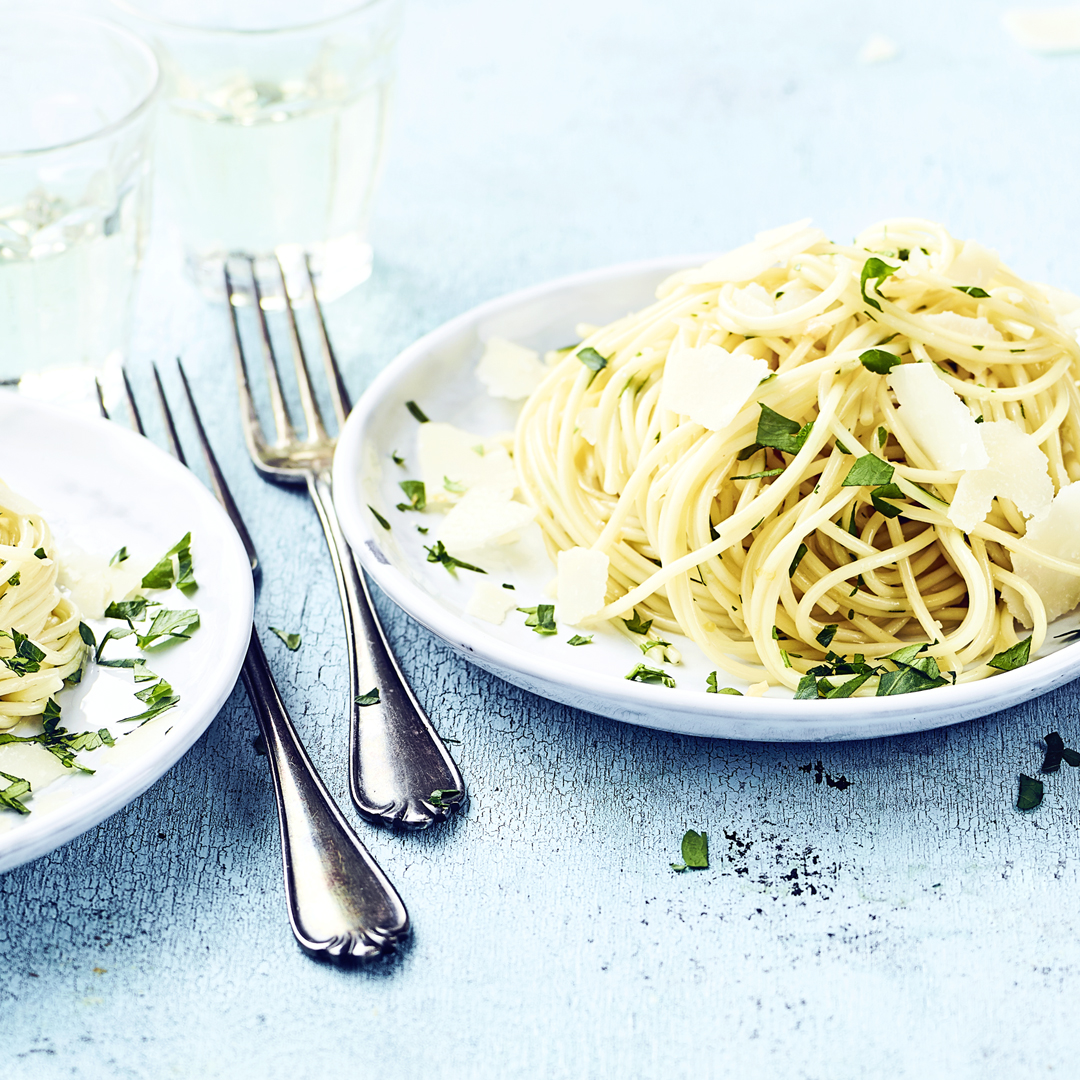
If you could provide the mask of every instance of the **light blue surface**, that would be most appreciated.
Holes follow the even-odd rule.
[[[272,797],[242,689],[186,759],[130,808],[49,857],[0,877],[0,1063],[18,1077],[414,1078],[769,1076],[802,1078],[1071,1075],[1080,1043],[1074,1019],[1080,954],[1077,855],[1080,778],[1070,770],[1049,778],[1043,807],[1026,816],[1013,809],[1017,773],[1037,771],[1046,730],[1080,742],[1076,685],[1000,715],[939,732],[862,744],[774,747],[655,734],[547,704],[465,665],[424,631],[383,605],[392,642],[419,696],[454,747],[470,788],[467,810],[450,828],[400,837],[361,826],[361,834],[400,889],[413,918],[414,940],[400,957],[352,972],[318,965],[298,952],[285,925]],[[1000,29],[998,2],[813,3],[424,2],[409,12],[395,129],[373,230],[378,265],[370,283],[330,309],[331,329],[356,392],[406,343],[478,301],[552,276],[629,259],[736,245],[758,230],[807,215],[841,238],[884,216],[925,215],[999,250],[1018,272],[1077,290],[1080,59],[1027,56]],[[338,602],[318,525],[304,496],[260,483],[246,461],[236,420],[225,317],[181,286],[165,222],[146,277],[134,358],[139,392],[146,397],[148,361],[185,353],[222,460],[265,563],[258,622],[303,631],[298,654],[270,640],[271,661],[311,753],[345,808],[345,681]],[[668,869],[687,826],[710,832],[713,869],[679,876]],[[887,34],[902,50],[896,61],[866,68],[855,57],[871,33]],[[816,760],[846,791],[813,781]]]

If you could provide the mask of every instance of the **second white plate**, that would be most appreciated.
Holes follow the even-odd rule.
[[[685,663],[670,670],[678,683],[675,689],[626,681],[625,674],[642,658],[632,644],[614,632],[597,632],[593,645],[569,648],[565,643],[574,629],[561,629],[558,637],[538,638],[514,610],[499,627],[464,614],[476,578],[463,570],[453,579],[441,565],[427,562],[425,547],[436,534],[440,514],[400,513],[393,508],[403,499],[398,481],[412,477],[417,423],[404,404],[415,399],[429,416],[483,436],[513,428],[518,406],[490,398],[473,373],[488,338],[498,335],[542,351],[576,341],[575,326],[582,322],[600,325],[652,303],[657,284],[675,270],[706,261],[706,255],[623,265],[561,279],[491,301],[455,319],[413,344],[382,372],[356,406],[341,435],[334,467],[334,497],[346,536],[363,567],[396,603],[472,662],[524,689],[581,709],[644,726],[698,735],[766,741],[850,740],[923,730],[985,715],[1056,688],[1080,674],[1080,643],[1063,646],[1052,637],[1078,625],[1076,612],[1058,621],[1039,657],[1025,667],[978,682],[893,697],[795,701],[788,690],[774,687],[761,699],[705,693],[705,677],[714,667],[690,641],[676,639]],[[486,566],[491,575],[514,585],[522,607],[548,602],[544,590],[555,569],[535,548],[537,538],[525,538],[526,551],[508,552],[503,563]],[[393,525],[389,533],[378,524],[367,506],[378,509]],[[405,456],[405,469],[393,463],[391,453]],[[432,529],[420,535],[416,525]]]

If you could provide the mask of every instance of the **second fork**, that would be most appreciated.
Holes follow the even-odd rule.
[[[459,770],[402,675],[372,605],[366,580],[357,568],[340,527],[332,499],[331,470],[336,438],[328,434],[316,399],[283,270],[277,261],[287,320],[288,333],[306,431],[302,438],[297,434],[286,403],[253,260],[248,260],[275,430],[274,440],[267,440],[254,404],[231,277],[226,265],[225,284],[231,319],[244,436],[254,465],[264,478],[284,483],[306,485],[324,531],[336,577],[344,616],[350,680],[350,794],[360,814],[371,822],[418,830],[447,817],[463,796],[463,782]],[[330,343],[310,268],[305,259],[330,397],[339,427],[352,407]]]

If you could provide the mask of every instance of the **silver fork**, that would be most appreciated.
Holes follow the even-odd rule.
[[[225,286],[230,310],[244,436],[254,465],[264,478],[288,484],[305,484],[323,527],[337,580],[345,623],[350,682],[350,794],[361,816],[372,822],[419,830],[447,817],[463,796],[463,782],[459,770],[402,675],[372,605],[366,578],[358,571],[344,537],[332,502],[331,469],[336,438],[328,435],[313,391],[306,358],[281,263],[277,262],[306,435],[298,436],[286,405],[253,260],[248,259],[275,429],[274,441],[266,440],[252,397],[229,267],[225,266]],[[319,341],[338,427],[343,424],[351,406],[328,336],[310,265],[305,257],[305,267],[315,308]]]
[[[266,746],[276,796],[289,920],[300,947],[312,956],[371,958],[393,948],[408,932],[408,915],[399,895],[345,820],[320,779],[296,731],[278,691],[254,626],[241,673]],[[176,362],[214,489],[240,535],[257,579],[259,567],[254,545],[230,493],[207,438],[183,366]],[[181,463],[187,465],[156,364],[154,376],[170,448]],[[126,370],[122,380],[135,429],[146,435]],[[99,389],[99,405],[104,418],[109,418]]]

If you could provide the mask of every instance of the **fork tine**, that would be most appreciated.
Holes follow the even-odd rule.
[[[132,417],[135,429],[140,434],[145,436],[145,431],[125,366],[121,366],[121,372],[125,395]]]
[[[94,381],[95,385],[97,401],[101,417],[109,421],[111,418],[105,405],[101,383],[99,378],[95,377]]]
[[[187,466],[187,462],[182,449],[157,365],[153,362],[152,366],[159,403],[164,417],[167,439],[172,453],[183,465]]]
[[[177,366],[201,447],[206,461],[215,493],[236,527],[246,551],[253,572],[259,569],[259,562],[255,546],[230,492],[210,444],[203,425],[181,360],[177,356]]]
[[[233,301],[234,291],[227,261],[224,267],[224,280],[233,333],[234,356],[244,438],[251,456],[255,460],[260,460],[265,452],[266,446],[261,424],[251,395],[247,364],[242,341],[236,307]]]
[[[305,354],[298,330],[292,301],[289,295],[283,267],[279,258],[275,256],[286,305],[289,334],[301,403],[308,429],[307,436],[309,441],[319,441],[327,439],[318,405],[313,393]]]
[[[255,258],[248,256],[256,312],[260,331],[260,341],[268,380],[272,411],[274,418],[277,439],[279,444],[289,441],[296,436],[282,390],[276,357],[263,305],[263,298],[256,271]]]
[[[352,407],[350,397],[339,369],[334,351],[330,342],[323,312],[318,296],[311,267],[309,254],[305,252],[304,263],[316,315],[316,323],[319,333],[319,342],[328,379],[329,389],[339,428],[343,425]]]

